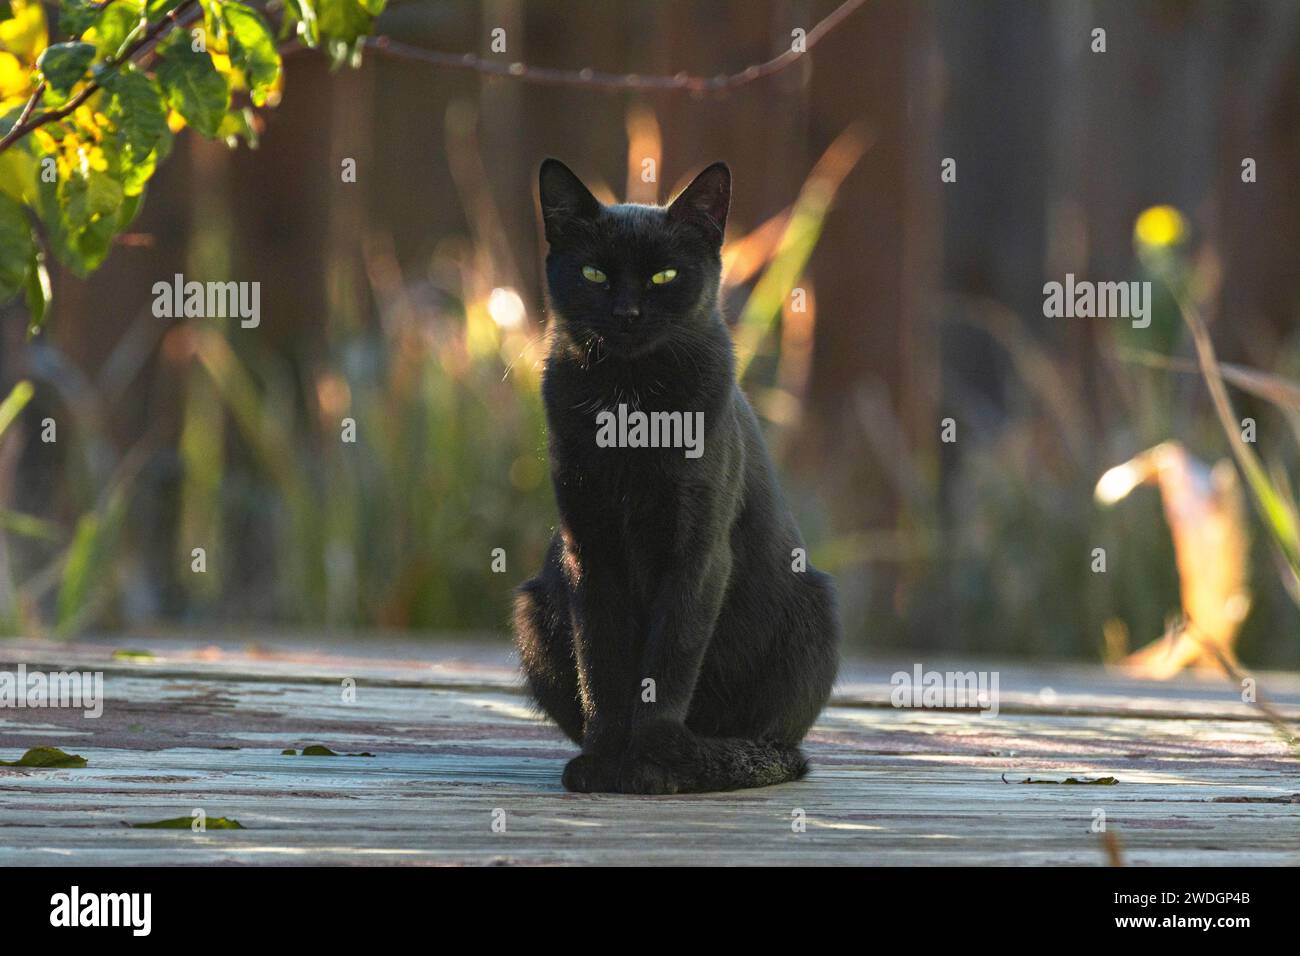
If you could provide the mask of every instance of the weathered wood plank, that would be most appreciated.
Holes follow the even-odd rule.
[[[55,863],[597,863],[1101,864],[1105,857],[1091,825],[1098,809],[1121,838],[1127,862],[1139,864],[1300,864],[1300,765],[1268,725],[1221,680],[1139,684],[1094,670],[1001,668],[1002,713],[994,719],[963,711],[901,710],[886,705],[893,666],[853,663],[807,744],[816,769],[808,781],[742,793],[662,798],[566,794],[557,781],[573,747],[530,711],[510,659],[499,648],[398,644],[261,652],[155,639],[131,642],[158,654],[151,663],[113,660],[113,644],[0,643],[0,668],[102,669],[107,703],[102,717],[90,721],[74,710],[0,710],[0,759],[13,759],[30,746],[55,745],[88,758],[86,768],[55,770],[0,767],[0,865]],[[239,831],[140,830],[126,824],[185,816],[195,809],[241,821]],[[1269,674],[1260,681],[1282,710],[1300,713],[1300,680]],[[306,757],[280,754],[313,743],[372,756]],[[1115,786],[1031,785],[1019,780],[1117,777]],[[340,680],[356,680],[356,702],[344,703]],[[505,812],[506,832],[491,829],[497,810]],[[807,817],[804,833],[790,825],[799,810]]]

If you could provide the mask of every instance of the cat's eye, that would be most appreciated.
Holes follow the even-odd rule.
[[[582,272],[584,278],[593,283],[603,283],[607,281],[607,276],[600,270],[592,266],[588,265],[583,267]]]
[[[670,268],[658,272],[651,276],[651,281],[653,284],[660,285],[666,284],[674,280],[677,275],[677,270]]]

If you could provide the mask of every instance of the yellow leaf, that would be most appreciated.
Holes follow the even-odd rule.
[[[1164,443],[1105,473],[1097,484],[1096,498],[1105,505],[1117,502],[1141,484],[1158,485],[1174,546],[1185,626],[1129,655],[1123,663],[1145,678],[1166,679],[1188,666],[1217,667],[1221,656],[1231,660],[1236,636],[1250,608],[1249,571],[1249,534],[1243,497],[1232,464],[1225,460],[1211,467],[1193,457],[1177,441]]]
[[[22,63],[31,66],[48,44],[48,32],[43,9],[39,0],[12,0],[13,18],[0,22],[0,50],[12,54]]]
[[[23,65],[15,55],[8,52],[0,51],[0,105],[12,98],[19,104],[29,96],[32,85],[32,73],[29,67]],[[0,107],[0,111],[8,113],[8,108]]]

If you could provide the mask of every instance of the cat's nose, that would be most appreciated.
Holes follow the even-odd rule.
[[[640,317],[640,311],[639,307],[636,303],[626,302],[616,303],[613,309],[613,315],[617,318],[626,321],[634,320]]]

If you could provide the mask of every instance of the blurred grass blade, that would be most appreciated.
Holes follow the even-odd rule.
[[[56,631],[65,635],[79,630],[96,612],[99,600],[109,591],[112,580],[113,554],[126,512],[126,481],[117,484],[109,494],[101,511],[86,513],[79,519],[72,542],[68,549],[56,602]]]
[[[29,381],[24,380],[17,383],[6,398],[0,404],[0,437],[2,437],[7,429],[30,401],[34,394],[34,388]]]
[[[193,332],[197,357],[216,385],[223,402],[230,411],[245,438],[269,474],[288,496],[300,493],[300,482],[293,457],[293,441],[271,416],[263,413],[264,404],[252,376],[221,335],[209,329],[195,328]]]
[[[1219,363],[1219,368],[1225,380],[1242,390],[1273,404],[1282,412],[1298,442],[1300,442],[1300,385],[1278,375],[1230,363]],[[1198,374],[1201,368],[1194,362],[1172,359],[1162,355],[1140,351],[1122,351],[1121,356],[1152,367],[1159,367]]]
[[[772,259],[751,293],[738,320],[736,337],[737,375],[742,378],[804,270],[819,239],[826,215],[842,182],[870,146],[869,134],[858,124],[854,124],[841,133],[818,161],[800,192]]]
[[[1201,370],[1226,437],[1268,530],[1292,577],[1292,585],[1300,584],[1300,522],[1288,499],[1276,490],[1255,451],[1241,440],[1238,419],[1232,407],[1209,332],[1195,306],[1179,297],[1175,297],[1183,318],[1192,334]],[[1288,586],[1288,593],[1295,595],[1296,588]]]
[[[0,509],[0,529],[28,538],[44,540],[57,541],[61,536],[58,526],[53,523],[34,516],[15,511]]]

